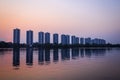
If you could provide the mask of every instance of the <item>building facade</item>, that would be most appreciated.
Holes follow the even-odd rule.
[[[88,45],[92,43],[91,38],[89,37],[87,38],[85,38],[85,44],[89,44]]]
[[[27,33],[26,37],[27,35],[26,39],[27,37],[26,41],[27,45],[32,46],[33,44],[33,32],[34,31],[30,30],[25,33]]]
[[[102,45],[106,44],[106,41],[104,39],[100,39],[96,38],[94,39],[92,39],[92,44],[97,45]]]
[[[70,43],[70,36],[68,35],[66,35],[66,41],[67,43],[65,44],[69,45]]]
[[[38,35],[38,40],[39,44],[44,44],[44,32],[39,32]]]
[[[75,44],[79,44],[79,37],[75,37],[76,41],[75,39]]]
[[[46,32],[45,35],[45,44],[50,44],[50,33]]]
[[[71,36],[71,44],[74,45],[76,41],[76,37],[75,36]]]
[[[20,44],[20,29],[17,29],[17,28],[13,30],[13,43],[16,44]]]
[[[84,43],[84,38],[80,38],[80,44],[83,45]]]
[[[58,44],[59,42],[59,38],[57,37],[59,37],[57,33],[56,33],[54,34],[53,35],[53,44]]]
[[[67,43],[66,44],[67,38],[66,40],[66,35],[62,34],[61,37],[61,43],[62,45],[66,45]]]

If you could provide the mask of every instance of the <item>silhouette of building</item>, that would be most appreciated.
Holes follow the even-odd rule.
[[[13,30],[13,43],[18,44],[20,44],[20,29],[17,29],[17,28]]]
[[[95,39],[90,40],[92,41],[92,44],[100,44],[100,39],[95,38]]]
[[[39,32],[38,34],[38,38],[39,44],[44,44],[44,32]]]
[[[53,34],[53,44],[58,44],[58,34],[56,33],[57,34]]]
[[[27,37],[26,42],[28,46],[29,44],[30,48],[33,44],[33,32],[34,31],[31,30],[27,31]]]
[[[61,43],[62,45],[66,45],[67,44],[67,40],[66,35],[62,34],[61,37]]]
[[[76,41],[76,40],[75,36],[71,36],[71,44],[74,45]]]
[[[45,44],[50,44],[50,33],[46,32],[45,35]]]
[[[83,45],[84,43],[84,38],[80,38],[80,44]]]
[[[91,44],[91,42],[92,42],[90,37],[86,38],[85,39],[85,44]]]
[[[79,44],[79,37],[75,37],[75,44]]]
[[[106,40],[102,39],[102,44],[106,44]]]
[[[91,40],[92,42],[92,44],[102,45],[107,43],[106,42],[104,39],[100,39],[96,38]]]
[[[106,44],[106,41],[104,39],[100,39],[100,44],[104,44],[102,45]]]
[[[88,44],[92,45],[93,44],[102,45],[106,44],[106,40],[97,38],[93,39],[89,38],[91,37],[86,38],[82,38],[81,36],[81,38],[77,37],[74,35],[73,36],[62,34],[61,37],[61,44],[64,45],[70,45],[68,44],[74,45],[79,44],[84,45],[82,44],[90,45]],[[39,32],[38,35],[38,43],[41,44],[50,44],[50,33],[49,32],[43,33],[45,32]],[[33,31],[32,30],[28,30],[27,32],[26,30],[26,44],[30,47],[32,47],[33,43]],[[13,30],[13,43],[16,44],[20,44],[20,29],[17,28]],[[55,33],[54,35],[53,33],[53,44],[59,44],[59,34]]]
[[[70,36],[68,35],[66,35],[66,39],[67,43],[65,44],[69,45],[70,43]]]

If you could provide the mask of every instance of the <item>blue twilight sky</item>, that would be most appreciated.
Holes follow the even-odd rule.
[[[28,30],[30,29],[34,31],[34,42],[37,42],[38,40],[38,33],[39,31],[50,32],[51,34],[56,33],[62,34],[62,33],[71,35],[75,35],[81,37],[83,37],[102,38],[107,40],[107,42],[116,43],[120,43],[120,37],[119,39],[120,31],[120,0],[0,0],[0,40],[8,41],[12,41],[13,40],[12,37],[13,37],[12,32],[14,28],[20,28],[21,30],[21,42],[25,42],[26,40],[26,30]]]

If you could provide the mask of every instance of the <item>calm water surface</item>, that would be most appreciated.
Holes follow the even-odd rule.
[[[43,48],[36,49],[29,48],[25,49],[0,49],[0,80],[120,80],[120,48],[81,48],[63,49],[41,49]]]

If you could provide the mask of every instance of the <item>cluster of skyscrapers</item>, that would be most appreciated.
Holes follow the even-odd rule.
[[[106,44],[106,41],[103,39],[97,39],[99,38],[91,39],[90,37],[86,38],[80,38],[73,35],[73,36],[62,34],[61,37],[61,42],[59,42],[59,34],[55,33],[54,35],[53,33],[53,44],[57,44],[68,45],[72,45],[81,44],[82,45],[87,44],[91,44],[89,45],[94,44],[102,45],[100,44]],[[51,41],[50,36],[51,36],[49,32],[43,33],[45,32],[39,32],[38,35],[38,43],[42,45],[43,44],[50,44],[50,39]],[[28,30],[27,32],[26,30],[26,44],[30,46],[34,45],[33,44],[33,31],[32,30]],[[18,44],[20,44],[20,29],[14,29],[13,32],[13,43]]]

